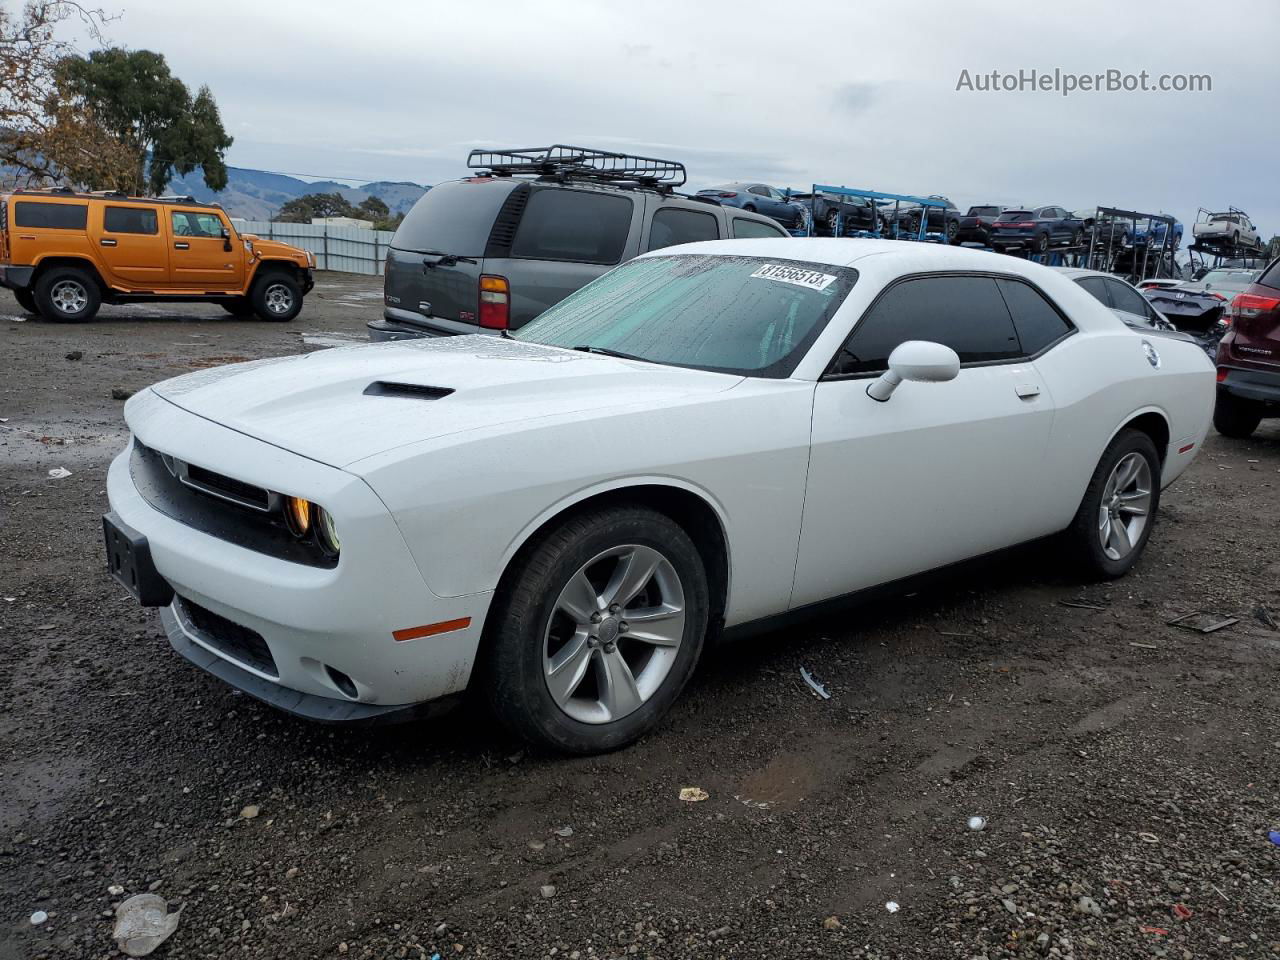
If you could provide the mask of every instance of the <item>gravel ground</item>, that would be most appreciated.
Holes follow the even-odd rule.
[[[572,760],[526,752],[471,707],[439,721],[366,731],[296,722],[233,692],[171,653],[155,617],[125,598],[104,574],[100,526],[107,461],[124,442],[118,394],[194,368],[360,340],[380,301],[377,281],[325,275],[294,324],[240,323],[213,306],[107,308],[92,325],[52,325],[23,315],[6,292],[0,300],[0,668],[0,957],[114,957],[111,911],[126,895],[153,890],[184,908],[178,929],[158,957],[700,957],[1272,957],[1280,955],[1280,849],[1266,835],[1280,826],[1280,636],[1258,608],[1280,614],[1280,423],[1241,443],[1212,435],[1193,469],[1170,491],[1145,559],[1124,581],[1082,585],[1061,570],[1052,546],[1025,547],[919,592],[712,652],[667,724],[646,742],[607,757]],[[1166,624],[1195,610],[1240,619],[1208,636]],[[803,665],[829,686],[833,699],[817,701],[798,678]],[[707,801],[680,802],[682,786],[703,787]]]

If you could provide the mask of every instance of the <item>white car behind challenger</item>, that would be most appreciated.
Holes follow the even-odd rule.
[[[124,409],[133,440],[110,467],[105,530],[111,571],[143,604],[157,606],[176,650],[239,689],[293,713],[322,720],[371,720],[406,714],[479,684],[502,720],[531,740],[573,753],[607,750],[633,741],[659,722],[691,675],[709,634],[768,623],[863,590],[1056,533],[1094,576],[1116,577],[1132,567],[1150,536],[1162,488],[1184,471],[1205,437],[1214,401],[1214,372],[1202,349],[1179,337],[1132,329],[1064,275],[1016,258],[936,245],[841,238],[697,243],[641,257],[602,276],[508,338],[475,336],[363,346],[217,368],[165,381],[133,397]]]

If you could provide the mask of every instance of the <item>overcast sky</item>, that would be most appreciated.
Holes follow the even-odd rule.
[[[783,187],[830,183],[903,193],[949,195],[956,203],[1059,204],[1075,209],[1101,204],[1172,213],[1188,223],[1199,206],[1245,208],[1268,237],[1280,231],[1280,110],[1280,2],[1235,0],[1226,8],[1202,2],[1108,3],[1079,0],[1062,4],[925,0],[758,3],[726,0],[448,3],[426,0],[223,0],[214,5],[183,0],[103,0],[121,15],[108,32],[117,45],[158,50],[189,86],[210,85],[235,142],[227,158],[234,165],[318,176],[434,182],[462,174],[467,150],[475,145],[524,146],[561,142],[624,149],[683,160],[694,188],[732,179],[758,179]],[[1211,93],[956,92],[960,75],[1030,70],[1212,75]]]

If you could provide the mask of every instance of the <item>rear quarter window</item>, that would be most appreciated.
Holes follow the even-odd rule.
[[[655,212],[651,223],[648,246],[649,251],[680,244],[719,239],[719,228],[715,215],[711,213],[677,208],[663,208]]]
[[[87,222],[87,204],[51,203],[27,201],[19,201],[14,204],[14,224],[18,227],[55,229],[84,230]]]
[[[629,235],[634,203],[630,197],[565,189],[539,189],[530,197],[511,247],[511,255],[516,258],[607,264],[620,262]]]
[[[1028,283],[1007,279],[1001,279],[996,282],[1011,313],[1024,355],[1034,356],[1072,331],[1072,326],[1042,294]]]
[[[1268,267],[1255,282],[1269,287],[1275,289],[1280,289],[1280,260],[1277,260]]]
[[[732,238],[768,238],[787,237],[788,235],[781,229],[760,221],[736,217],[732,221]]]

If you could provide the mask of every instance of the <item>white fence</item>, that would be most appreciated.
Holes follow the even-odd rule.
[[[287,243],[310,251],[315,255],[317,269],[377,276],[383,275],[385,255],[394,232],[320,224],[284,223],[265,221],[247,221],[235,220],[237,231]]]

